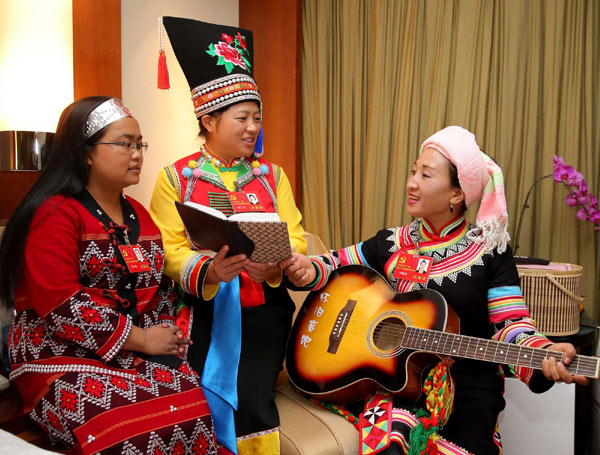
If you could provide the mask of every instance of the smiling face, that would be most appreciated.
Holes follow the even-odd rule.
[[[407,194],[407,212],[416,218],[426,218],[437,231],[460,214],[460,207],[464,200],[464,194],[462,190],[451,185],[449,166],[450,162],[439,152],[430,148],[426,148],[414,164],[406,186]],[[451,203],[458,209],[453,212],[449,212]]]
[[[138,149],[132,153],[128,148],[117,145],[105,144],[96,144],[86,160],[90,166],[90,171],[87,186],[97,187],[110,190],[119,190],[139,182],[143,159],[143,153]],[[138,123],[133,117],[128,117],[119,120],[109,125],[104,135],[95,142],[142,142],[142,137]]]
[[[206,130],[206,146],[215,154],[227,161],[237,158],[244,157],[249,158],[254,151],[254,147],[260,130],[261,122],[261,113],[257,103],[249,101],[236,104],[227,109],[221,114],[217,116],[205,115],[201,120]]]

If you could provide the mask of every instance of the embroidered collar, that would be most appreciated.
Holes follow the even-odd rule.
[[[485,254],[495,254],[491,252],[487,252],[484,246],[475,243],[467,237],[467,233],[472,226],[462,218],[453,220],[440,231],[441,236],[436,235],[436,239],[432,238],[431,226],[422,219],[416,219],[404,228],[396,228],[400,231],[406,230],[405,234],[396,233],[387,240],[397,241],[399,246],[404,248],[408,253],[422,254],[433,258],[433,263],[428,281],[432,281],[441,287],[444,280],[449,279],[452,283],[456,283],[457,277],[463,273],[470,275],[472,267],[485,265],[482,258]],[[389,269],[385,272],[399,292],[404,292],[429,286],[426,284],[393,278],[393,270]],[[402,240],[410,242],[414,245],[416,249],[410,248],[410,243],[406,244]]]
[[[252,171],[247,167],[243,161],[239,161],[235,163],[232,162],[230,167],[216,164],[216,163],[208,161],[207,159],[203,159],[201,166],[199,160],[198,164],[202,172],[203,173],[207,173],[220,177],[219,173],[230,172],[236,172],[237,174],[236,180],[241,178]]]
[[[426,241],[448,241],[460,235],[461,231],[467,227],[467,224],[464,216],[459,216],[442,227],[437,234],[431,223],[425,218],[421,219],[419,229],[420,237]]]
[[[140,224],[134,208],[128,200],[121,194],[120,197],[124,224],[119,226],[108,216],[86,188],[74,198],[80,203],[96,218],[107,233],[115,250],[114,261],[109,261],[120,278],[118,283],[116,295],[106,290],[102,291],[105,297],[114,301],[117,309],[123,315],[130,316],[136,325],[138,321],[137,298],[135,291],[137,279],[137,273],[130,273],[122,256],[118,251],[118,245],[133,244],[137,243],[140,233]]]
[[[258,177],[266,175],[269,170],[265,164],[261,164],[258,160],[258,156],[254,155],[253,161],[251,163],[244,157],[234,159],[227,163],[215,155],[214,157],[204,143],[200,151],[200,156],[195,160],[190,160],[187,166],[182,169],[181,174],[186,179],[200,178],[206,172],[219,174],[216,172],[217,168],[220,172],[237,172],[237,179],[242,179],[247,172],[251,172],[253,176]]]
[[[121,193],[120,197],[124,223],[123,225],[119,226],[106,214],[102,208],[89,192],[86,188],[75,198],[107,229],[113,229],[115,238],[119,244],[126,244],[126,236],[131,244],[137,243],[140,231],[140,226],[134,208]]]
[[[228,191],[228,189],[223,182],[218,170],[202,156],[200,156],[197,162],[197,166],[194,170],[194,174],[190,178],[190,185],[189,183],[186,191],[193,191],[197,179],[209,182],[221,189]],[[246,160],[243,160],[239,166],[241,168],[234,182],[234,187],[236,191],[241,191],[242,188],[251,181],[257,178],[262,181],[265,176],[255,176],[252,172],[251,164]]]

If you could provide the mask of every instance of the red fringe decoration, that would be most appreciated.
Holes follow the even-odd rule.
[[[158,89],[166,90],[170,88],[168,69],[167,67],[165,51],[160,49],[158,64],[158,78],[157,85]]]

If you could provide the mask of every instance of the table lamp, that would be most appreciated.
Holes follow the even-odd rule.
[[[31,131],[0,131],[0,171],[41,171],[43,167],[54,133]]]

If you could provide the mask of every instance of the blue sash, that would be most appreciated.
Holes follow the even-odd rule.
[[[217,442],[237,455],[237,448],[234,418],[234,411],[238,407],[237,384],[237,377],[241,346],[241,317],[239,277],[235,277],[230,283],[221,282],[214,300],[214,310],[211,334],[211,339],[201,381],[210,408],[216,435]]]

